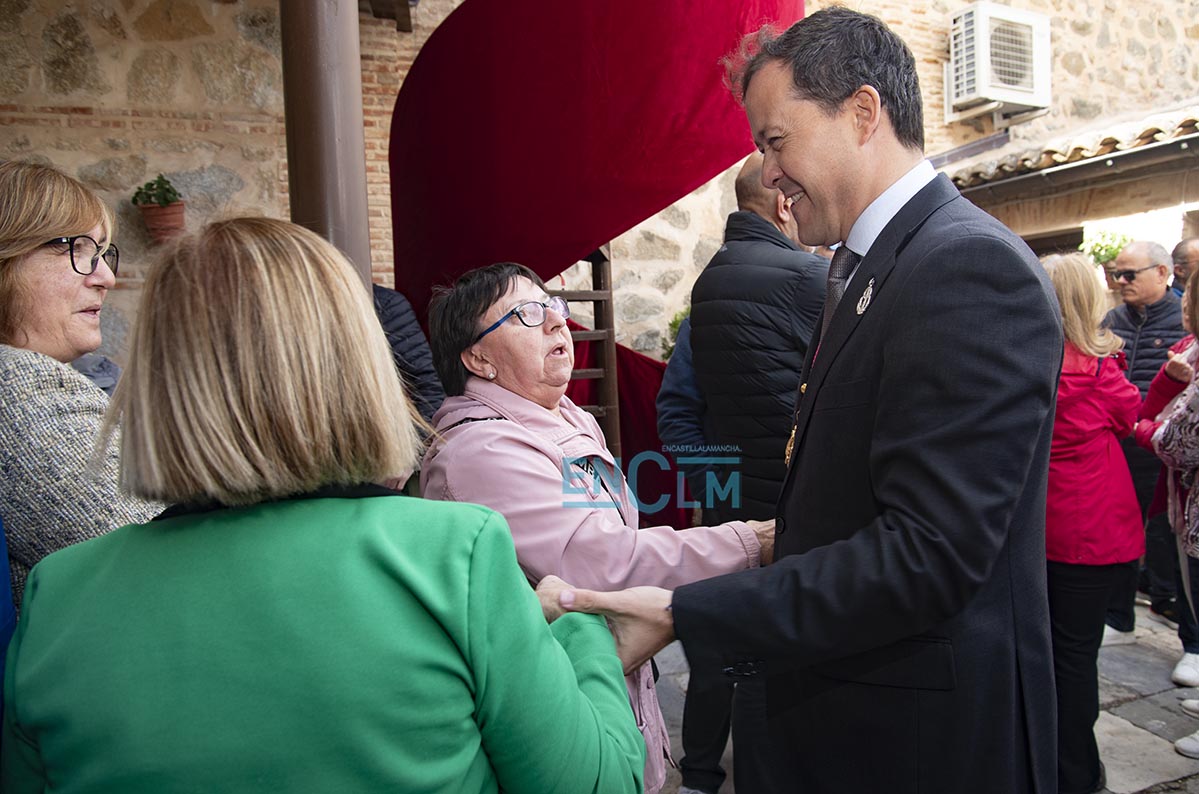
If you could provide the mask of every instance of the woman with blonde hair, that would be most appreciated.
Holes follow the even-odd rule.
[[[133,334],[131,358],[104,427],[123,423],[121,479],[134,493],[174,504],[162,517],[50,555],[31,572],[25,613],[9,651],[0,785],[5,791],[77,790],[137,792],[210,791],[639,792],[645,751],[627,703],[613,640],[600,618],[548,625],[521,573],[504,519],[483,507],[410,499],[380,486],[415,466],[421,452],[416,424],[367,292],[350,264],[320,236],[284,221],[246,218],[215,223],[170,248],[150,272]]]
[[[85,466],[109,401],[107,395],[69,364],[101,346],[100,317],[108,290],[114,286],[120,258],[113,241],[113,214],[96,194],[74,179],[47,165],[10,161],[0,163],[0,473],[0,515],[3,519],[14,604],[19,608],[28,570],[50,552],[100,535],[126,523],[151,519],[162,507],[120,492],[117,481],[117,453],[114,445],[106,449],[92,469]]]
[[[1114,356],[1123,342],[1101,324],[1105,313],[1103,288],[1094,266],[1081,253],[1045,257],[1042,262],[1053,283],[1061,309],[1065,345],[1057,399],[1048,484],[1046,528],[1047,576],[1058,712],[1058,774],[1060,794],[1100,791],[1106,786],[1093,729],[1099,711],[1097,658],[1104,631],[1106,609],[1111,589],[1144,552],[1143,522],[1130,475],[1119,441],[1131,433],[1140,405],[1139,390],[1123,376],[1122,358]]]

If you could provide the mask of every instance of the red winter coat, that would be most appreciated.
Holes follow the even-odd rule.
[[[1159,454],[1152,441],[1153,436],[1162,423],[1157,418],[1172,400],[1184,390],[1188,384],[1174,379],[1166,373],[1165,363],[1151,382],[1141,409],[1134,433],[1137,444],[1151,452]],[[1168,491],[1166,480],[1167,469],[1164,465],[1155,487],[1155,492],[1148,511],[1148,516],[1152,517],[1167,511]],[[1195,335],[1189,334],[1169,348],[1172,353],[1182,356],[1195,342]],[[1181,485],[1181,471],[1173,470],[1172,475],[1175,479],[1179,510],[1175,514],[1180,516],[1186,497],[1186,489]],[[1182,532],[1184,527],[1175,527],[1175,532]]]
[[[1131,478],[1119,441],[1131,433],[1141,403],[1139,389],[1125,378],[1116,359],[1089,357],[1067,340],[1058,392],[1048,483],[1046,527],[1047,559],[1057,562],[1087,565],[1122,563],[1139,558],[1144,551],[1143,521]]]
[[[1141,409],[1135,431],[1135,435],[1138,445],[1156,454],[1157,450],[1153,447],[1152,436],[1161,424],[1157,417],[1166,406],[1186,387],[1187,383],[1175,380],[1166,373],[1166,365],[1163,364],[1151,383]],[[1194,335],[1189,334],[1170,347],[1170,351],[1178,355],[1184,353],[1195,341]]]

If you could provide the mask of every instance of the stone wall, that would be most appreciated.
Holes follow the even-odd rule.
[[[230,6],[198,1],[149,0],[87,3],[58,0],[0,0],[0,155],[52,163],[95,188],[116,211],[122,259],[119,286],[110,296],[105,351],[114,353],[121,345],[124,324],[118,320],[137,303],[150,245],[131,196],[136,186],[160,173],[167,174],[187,200],[189,227],[220,213],[249,211],[281,216],[286,210],[280,53],[276,4],[267,0]]]
[[[120,280],[109,298],[103,352],[120,357],[127,320],[134,310],[152,250],[138,213],[129,200],[135,187],[163,172],[175,183],[187,202],[187,224],[193,230],[211,218],[238,213],[288,217],[287,175],[278,0],[90,0],[0,0],[0,157],[36,160],[55,165],[95,188],[118,214],[118,240],[122,253]],[[390,208],[387,165],[391,112],[399,85],[425,39],[461,0],[426,0],[413,10],[414,33],[397,32],[394,22],[360,15],[365,133],[373,273],[376,282],[393,284]]]
[[[661,358],[669,320],[689,305],[692,285],[711,257],[721,245],[725,218],[736,209],[733,182],[739,167],[738,163],[690,194],[612,241],[611,248],[617,342],[654,357]],[[561,283],[573,289],[591,289],[590,265],[582,263],[564,273]],[[589,306],[571,306],[576,320],[589,326],[593,316]]]

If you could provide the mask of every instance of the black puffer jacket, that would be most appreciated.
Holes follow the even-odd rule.
[[[402,373],[407,392],[419,412],[426,420],[430,420],[445,398],[444,390],[433,365],[432,356],[426,337],[408,300],[399,292],[374,284],[373,289],[375,309],[391,347],[397,368]]]
[[[741,508],[726,502],[714,505],[719,521],[772,518],[785,472],[784,451],[789,434],[802,364],[824,301],[828,269],[827,259],[803,252],[766,220],[751,212],[738,211],[728,217],[724,245],[711,260],[693,287],[691,316],[693,363],[699,387],[707,404],[705,434],[709,444],[740,449],[738,464],[726,466],[718,478],[724,484],[733,471],[740,472]]]
[[[1126,304],[1113,308],[1106,317],[1104,324],[1125,341],[1124,352],[1127,359],[1126,377],[1140,389],[1142,398],[1146,395],[1149,385],[1161,367],[1167,360],[1167,352],[1171,346],[1185,335],[1181,322],[1180,298],[1168,289],[1162,299],[1146,307],[1144,311],[1133,309]]]

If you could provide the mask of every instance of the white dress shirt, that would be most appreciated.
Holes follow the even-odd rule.
[[[881,232],[897,213],[924,187],[936,177],[936,171],[928,160],[921,160],[881,194],[862,212],[854,223],[844,244],[853,252],[864,258]],[[852,281],[856,268],[847,281]]]

